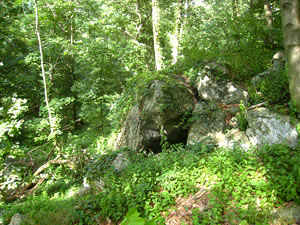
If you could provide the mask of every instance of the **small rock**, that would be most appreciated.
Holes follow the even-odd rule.
[[[272,215],[272,224],[277,225],[288,223],[291,224],[293,223],[300,224],[300,206],[295,205],[293,206],[280,208],[274,211]]]
[[[9,225],[21,225],[24,220],[24,215],[19,213],[18,213],[14,215],[13,215],[11,219],[11,221]]]
[[[116,170],[120,172],[121,171],[126,167],[128,166],[129,162],[129,161],[128,157],[126,153],[120,153],[115,159],[112,164]]]
[[[239,146],[243,148],[244,149],[249,149],[251,146],[251,144],[247,136],[245,131],[240,131],[239,128],[237,128],[230,130],[225,136],[225,141],[219,143],[220,148],[221,147],[234,148],[234,146]]]

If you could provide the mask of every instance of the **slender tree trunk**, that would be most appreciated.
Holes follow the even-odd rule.
[[[239,1],[237,0],[232,0],[232,8],[234,17],[238,17],[239,15]]]
[[[282,22],[282,26],[284,39],[284,43],[287,59],[288,64],[289,82],[289,88],[292,101],[300,112],[300,32],[299,9],[299,5],[298,0],[280,0],[280,6]]]
[[[273,26],[273,15],[271,9],[270,0],[264,0],[264,6],[265,16],[268,28],[271,28],[272,30]]]
[[[104,101],[102,96],[101,100],[101,104],[100,102],[101,106],[100,104],[101,108],[100,116],[101,118],[101,133],[103,137],[104,135],[104,111],[103,107]]]
[[[70,36],[71,54],[71,58],[70,73],[72,81],[71,83],[71,87],[72,87],[76,79],[75,74],[75,59],[74,50],[73,46],[74,44],[75,28],[73,14],[71,17],[70,32]],[[75,128],[76,128],[77,114],[77,101],[76,94],[74,94],[74,101],[72,105],[73,111],[73,119]]]
[[[264,9],[265,15],[267,26],[269,30],[268,35],[268,42],[271,47],[274,48],[274,41],[272,33],[273,27],[273,16],[271,8],[270,0],[264,0]]]
[[[158,0],[152,0],[152,17],[153,35],[154,48],[155,58],[155,67],[157,71],[161,70],[163,67],[163,61],[162,52],[159,39],[160,33],[159,24],[160,16],[160,12],[159,7]]]
[[[175,23],[174,34],[173,34],[171,39],[172,49],[172,64],[174,64],[177,62],[178,58],[179,40],[180,33],[181,29],[182,18],[182,14],[183,0],[178,0],[176,9],[175,14]]]
[[[253,0],[250,0],[249,3],[249,9],[252,10],[253,8]]]
[[[51,111],[49,103],[48,94],[48,90],[47,85],[45,72],[44,67],[43,53],[41,40],[39,30],[38,10],[37,0],[35,0],[35,10],[36,28],[36,33],[38,41],[39,49],[40,53],[41,67],[43,80],[44,88],[44,94],[46,105],[46,107],[48,111],[48,116],[50,127],[50,131],[51,131],[50,135],[53,135],[55,132],[52,115],[51,116]]]

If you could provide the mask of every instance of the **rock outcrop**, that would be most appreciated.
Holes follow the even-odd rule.
[[[236,85],[229,81],[226,77],[230,77],[230,70],[225,66],[214,62],[210,62],[198,73],[198,77],[196,80],[195,88],[197,89],[200,101],[195,107],[193,114],[193,121],[190,128],[188,138],[188,144],[192,144],[202,141],[200,140],[211,138],[210,143],[223,147],[233,147],[235,143],[239,143],[243,146],[250,146],[249,140],[247,138],[245,132],[239,131],[239,129],[231,130],[233,128],[237,128],[238,124],[235,117],[239,110],[239,105],[242,101],[246,105],[248,101],[248,93]],[[227,121],[228,118],[232,118],[231,120]]]
[[[140,101],[132,107],[127,116],[115,145],[116,148],[127,146],[133,149],[137,150],[142,148],[146,150],[156,153],[161,151],[161,136],[165,136],[170,144],[179,143],[195,144],[204,140],[207,143],[222,147],[232,148],[238,146],[248,149],[252,146],[268,144],[286,144],[294,149],[298,144],[298,136],[295,124],[290,123],[290,117],[286,115],[282,115],[265,108],[252,109],[246,112],[244,108],[241,113],[238,105],[242,102],[247,105],[248,99],[248,93],[238,86],[228,80],[230,75],[230,71],[227,67],[212,61],[200,69],[194,87],[198,92],[197,96],[199,101],[195,103],[195,97],[191,89],[182,78],[176,78],[172,85],[163,81],[154,80],[145,92],[147,94],[143,98],[139,97]],[[274,58],[273,70],[279,70],[282,66],[282,57],[279,55]],[[186,124],[182,122],[185,115],[193,110],[192,118],[188,118],[189,124],[189,130],[185,130]]]
[[[138,103],[132,107],[127,116],[116,142],[115,147],[127,146],[134,149],[140,149],[142,148],[148,151],[159,152],[161,151],[161,135],[166,136],[169,143],[186,143],[187,137],[187,131],[182,123],[185,114],[193,110],[194,100],[192,89],[180,78],[174,80],[173,84],[168,84],[162,81],[156,80],[153,81],[148,90],[144,90],[148,94]]]
[[[201,102],[196,105],[193,114],[193,121],[190,128],[188,138],[188,144],[193,144],[199,142],[204,139],[210,137],[212,144],[222,147],[232,147],[237,144],[245,148],[249,148],[252,146],[268,144],[286,144],[294,149],[298,143],[298,136],[295,124],[292,124],[289,116],[276,113],[265,108],[261,108],[253,110],[249,110],[246,114],[243,119],[246,123],[243,125],[248,125],[246,132],[239,129],[237,116],[241,117],[239,114],[238,104],[242,101],[248,103],[248,94],[240,88],[227,80],[223,77],[229,76],[227,68],[216,63],[210,63],[199,72],[199,76],[196,81],[196,86],[199,96]],[[271,71],[277,71],[281,69],[283,64],[283,58],[282,54],[276,54],[273,60],[274,62]],[[221,74],[222,78],[218,78]]]

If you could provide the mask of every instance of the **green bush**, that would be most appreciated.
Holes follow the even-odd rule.
[[[262,79],[259,85],[258,89],[261,93],[263,98],[270,101],[270,103],[279,103],[288,102],[290,97],[289,94],[289,86],[288,75],[286,71],[283,71],[279,73],[271,73],[264,77]]]

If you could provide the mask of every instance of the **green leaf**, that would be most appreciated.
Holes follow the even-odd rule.
[[[242,220],[244,221],[241,221],[240,225],[248,225],[248,222],[246,220]]]
[[[129,210],[126,215],[125,218],[121,224],[122,225],[145,225],[146,219],[139,217],[139,214],[136,207],[130,209]]]
[[[156,218],[154,218],[150,220],[143,225],[156,225],[157,223],[156,222]]]

